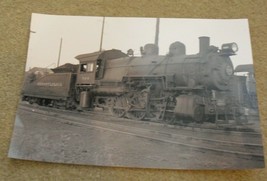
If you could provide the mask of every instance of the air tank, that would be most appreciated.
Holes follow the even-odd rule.
[[[90,107],[90,103],[91,102],[90,98],[91,100],[90,96],[90,92],[86,91],[84,91],[80,93],[80,107],[82,108],[86,108]]]

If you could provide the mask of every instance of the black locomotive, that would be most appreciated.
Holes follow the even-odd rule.
[[[62,71],[57,71],[52,74],[48,74],[37,78],[33,76],[26,81],[22,94],[23,99],[33,103],[58,107],[64,107],[68,109],[78,109],[87,110],[97,107],[110,110],[115,115],[119,117],[126,117],[138,119],[175,122],[179,120],[188,120],[196,122],[213,121],[220,119],[231,119],[241,115],[231,110],[234,106],[233,100],[229,97],[233,96],[229,87],[233,79],[234,68],[230,56],[234,56],[238,48],[236,43],[231,43],[223,44],[221,49],[214,46],[210,46],[209,37],[199,37],[199,53],[192,55],[186,55],[186,49],[184,44],[180,42],[175,42],[170,45],[169,52],[166,56],[162,56],[158,55],[158,47],[153,44],[149,44],[145,45],[141,52],[142,56],[138,57],[134,56],[132,50],[127,54],[115,49],[79,55],[75,58],[79,60],[79,66],[74,69],[66,68]]]

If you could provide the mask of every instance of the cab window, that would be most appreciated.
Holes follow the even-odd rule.
[[[85,64],[81,64],[80,68],[80,72],[93,72],[94,64],[95,63],[83,63]]]

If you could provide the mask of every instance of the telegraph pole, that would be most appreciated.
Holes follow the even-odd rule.
[[[61,37],[60,42],[60,44],[58,58],[57,67],[59,67],[60,61],[61,56],[62,44],[63,39]]]
[[[155,45],[157,45],[158,47],[159,35],[159,30],[160,18],[157,18],[156,22],[156,26],[155,39]]]
[[[100,47],[99,51],[103,50],[102,49],[103,36],[104,32],[105,18],[106,17],[103,17],[102,26],[101,38],[100,43]]]

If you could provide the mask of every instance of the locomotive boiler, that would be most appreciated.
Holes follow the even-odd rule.
[[[238,46],[234,43],[223,44],[221,48],[210,46],[210,41],[209,37],[199,37],[199,53],[192,55],[186,55],[186,49],[184,44],[180,42],[175,42],[170,45],[168,54],[164,56],[158,55],[158,47],[153,44],[147,44],[141,51],[142,57],[129,56],[118,50],[111,50],[79,55],[76,57],[80,62],[75,88],[76,94],[76,100],[79,104],[80,108],[85,109],[96,107],[100,107],[108,109],[115,115],[119,117],[128,117],[136,119],[156,120],[163,121],[188,120],[200,122],[217,118],[218,116],[227,114],[224,110],[227,106],[224,99],[223,104],[216,99],[216,92],[227,91],[229,87],[229,83],[234,71],[230,56],[235,55]]]

